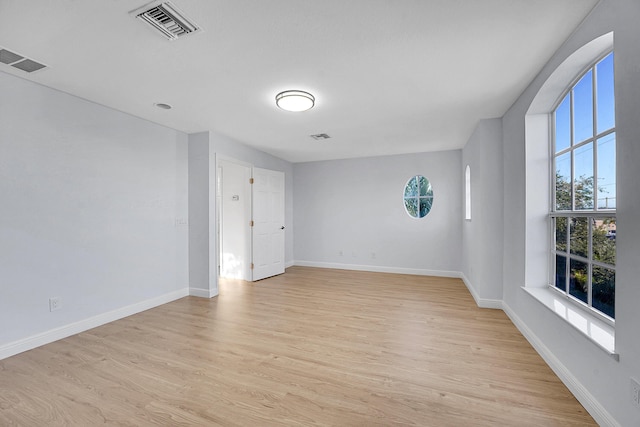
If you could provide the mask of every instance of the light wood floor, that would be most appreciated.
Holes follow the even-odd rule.
[[[293,267],[283,275],[255,283],[223,280],[219,297],[211,300],[189,297],[0,361],[0,426],[34,426],[79,425],[248,426],[295,425],[385,426],[394,425],[445,426],[583,426],[597,425],[500,310],[478,309],[461,281],[453,279]]]

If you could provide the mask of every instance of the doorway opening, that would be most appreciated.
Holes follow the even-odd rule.
[[[254,281],[284,273],[285,220],[284,215],[284,173],[255,167],[247,163],[230,159],[218,159],[216,173],[217,182],[216,191],[216,201],[218,212],[217,232],[218,248],[218,274],[220,278]]]

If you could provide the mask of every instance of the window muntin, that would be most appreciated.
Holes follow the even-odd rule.
[[[404,204],[406,212],[413,218],[423,218],[430,212],[433,202],[433,191],[430,183],[428,179],[420,175],[416,175],[409,179],[404,188]]]
[[[552,252],[553,258],[551,279],[553,287],[610,319],[615,319],[615,313],[616,201],[616,147],[613,69],[613,52],[584,72],[560,102],[553,113],[552,169],[555,175],[552,184],[553,200],[551,214],[553,225]]]

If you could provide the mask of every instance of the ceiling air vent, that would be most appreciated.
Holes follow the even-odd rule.
[[[315,140],[326,140],[331,138],[328,134],[324,133],[320,133],[320,134],[311,135],[309,136]]]
[[[170,40],[175,40],[186,35],[200,31],[200,27],[188,18],[170,2],[158,2],[156,1],[132,12],[130,14],[144,21],[157,30],[165,37]]]
[[[17,54],[13,52],[9,51],[5,49],[0,49],[0,62],[1,62],[5,64],[11,64],[23,59],[23,56]]]
[[[18,54],[3,48],[0,48],[0,63],[6,64],[19,69],[26,72],[31,73],[37,71],[46,67],[46,65],[37,62]]]

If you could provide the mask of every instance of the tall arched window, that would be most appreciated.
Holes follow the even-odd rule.
[[[593,64],[577,78],[557,105],[552,114],[551,169],[552,173],[551,182],[552,205],[550,215],[553,223],[551,240],[553,261],[550,269],[552,276],[550,281],[554,288],[610,319],[615,319],[616,210],[616,145],[613,58],[612,51]]]
[[[465,169],[465,220],[471,220],[471,178],[470,167],[468,164]]]

